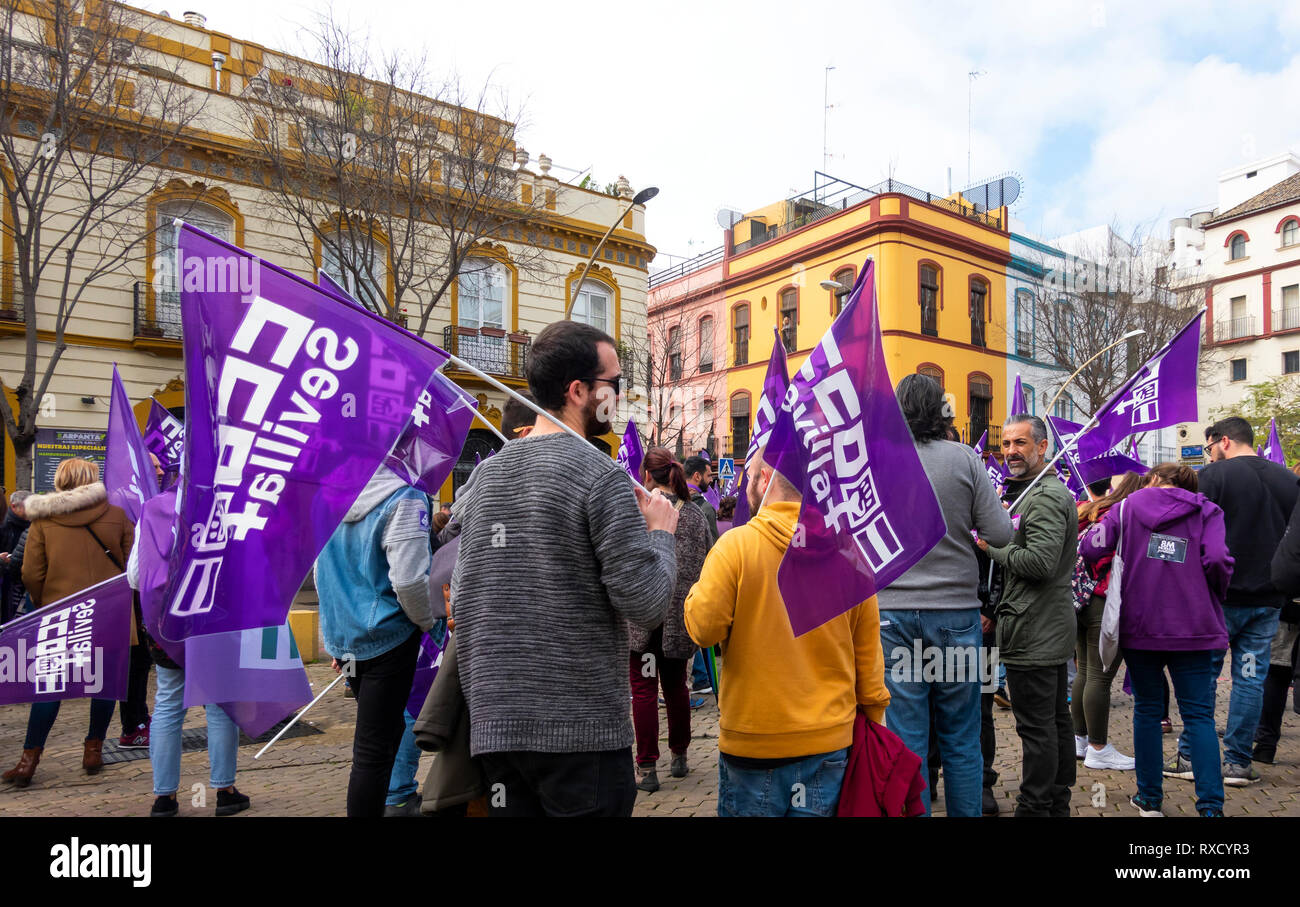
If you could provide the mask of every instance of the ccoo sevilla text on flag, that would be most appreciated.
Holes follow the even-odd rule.
[[[944,518],[895,395],[885,363],[874,287],[875,263],[869,260],[840,315],[792,378],[766,444],[765,460],[782,473],[802,494],[799,522],[778,571],[778,583],[795,635],[802,635],[865,601],[924,557],[946,532]]]

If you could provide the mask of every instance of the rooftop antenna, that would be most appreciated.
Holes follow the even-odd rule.
[[[986,71],[970,71],[968,74],[968,172],[967,185],[969,185],[972,179],[971,156],[971,133],[973,98],[973,82],[980,76],[986,74]]]
[[[829,103],[828,94],[829,72],[836,68],[832,65],[826,65],[824,72],[824,101],[823,124],[823,171],[829,172],[829,163],[830,157],[828,149],[828,118],[829,110],[833,107]]]

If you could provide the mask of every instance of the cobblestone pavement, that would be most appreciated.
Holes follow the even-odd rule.
[[[340,685],[309,713],[308,722],[322,733],[282,740],[257,761],[253,757],[260,746],[240,747],[237,786],[252,799],[252,809],[239,816],[343,816],[355,718],[355,701],[344,698]],[[80,759],[89,710],[87,699],[65,702],[30,788],[21,790],[0,783],[0,816],[144,816],[153,802],[148,758],[106,765],[102,774],[90,778],[81,770]],[[653,794],[637,793],[636,816],[715,816],[717,809],[717,774],[718,714],[711,695],[705,706],[693,712],[690,772],[683,780],[669,777],[666,755],[660,762],[660,790]],[[1226,813],[1231,816],[1300,816],[1300,717],[1288,709],[1276,765],[1257,765],[1263,781],[1245,788],[1227,788]],[[1090,770],[1080,763],[1071,806],[1078,816],[1136,816],[1127,799],[1135,790],[1132,773]],[[1020,748],[1010,711],[994,709],[999,743],[995,765],[1001,776],[996,792],[1006,816],[1013,810],[1019,779]],[[208,788],[207,752],[200,750],[183,754],[180,795],[181,815],[212,816],[216,793]],[[0,707],[0,768],[8,769],[19,757],[29,708],[21,705]],[[1110,726],[1114,744],[1124,753],[1132,755],[1132,699],[1120,692],[1122,677],[1115,682]],[[1166,778],[1164,809],[1167,815],[1195,815],[1193,784]],[[317,691],[334,678],[327,664],[313,664],[306,669]],[[1220,728],[1226,716],[1229,682],[1220,681],[1217,712]],[[188,711],[185,728],[203,728],[205,710],[196,707]],[[666,723],[660,715],[661,751],[667,754]],[[1172,755],[1175,735],[1164,736],[1165,754]],[[432,756],[425,755],[418,778],[422,782]],[[122,733],[116,715],[109,735]],[[935,812],[942,816],[942,781]],[[1175,706],[1175,729],[1180,728]]]

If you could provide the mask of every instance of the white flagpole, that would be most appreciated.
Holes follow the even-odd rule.
[[[505,385],[451,353],[447,353],[448,359],[458,367],[469,372],[490,385],[514,398],[539,415],[549,419],[557,426],[580,440],[587,442],[588,440],[552,414],[546,411]]]
[[[503,433],[490,423],[483,414],[478,411],[477,407],[472,407],[473,411],[476,417],[482,422],[484,426],[500,439],[504,443],[510,440],[505,437]]]
[[[339,676],[308,704],[255,755],[253,759],[258,759],[282,736],[301,719],[303,715],[332,689],[340,681],[344,679],[345,675],[341,671]]]

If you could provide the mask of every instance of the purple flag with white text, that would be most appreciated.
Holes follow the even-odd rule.
[[[151,406],[143,438],[144,447],[158,457],[164,471],[173,471],[179,468],[184,448],[184,426],[180,419],[174,416],[155,399],[151,399]]]
[[[978,453],[982,453],[986,446],[988,438],[988,429],[986,428],[976,443],[972,448]]]
[[[638,486],[642,484],[641,476],[644,451],[639,432],[633,420],[628,419],[619,449],[616,458],[617,462],[631,477]]]
[[[185,707],[217,703],[247,735],[254,739],[312,699],[311,689],[291,629],[286,624],[219,634],[189,637],[185,641]]]
[[[1102,456],[1132,434],[1186,422],[1197,422],[1197,373],[1203,310],[1189,321],[1170,341],[1131,376],[1097,413],[1095,426],[1078,439],[1078,448],[1081,461]]]
[[[138,522],[144,503],[158,493],[157,477],[142,438],[127,394],[114,363],[113,369],[108,430],[107,435],[104,480],[110,503],[124,509],[132,522]]]
[[[736,492],[736,503],[732,521],[733,527],[742,525],[750,519],[751,515],[747,494],[748,471],[756,452],[767,445],[776,414],[781,406],[789,384],[786,350],[778,332],[773,328],[774,343],[756,411],[754,431],[751,436],[745,456],[745,462]]]
[[[172,555],[160,633],[169,639],[283,625],[293,598],[319,552],[409,423],[437,365],[427,348],[379,316],[334,303],[335,297],[283,270],[190,225],[177,226],[177,277],[180,287],[186,378],[186,432],[180,538]]]
[[[778,571],[778,583],[795,636],[799,636],[858,606],[923,558],[947,532],[943,514],[921,463],[889,377],[882,347],[875,290],[875,265],[869,258],[840,315],[791,380],[767,444],[765,458],[802,492],[799,522]]]
[[[1005,481],[1008,475],[1005,465],[992,454],[989,454],[985,460],[985,470],[999,497],[1001,497],[1005,491]]]
[[[127,695],[133,594],[125,575],[119,575],[10,621],[0,628],[0,705],[88,697],[123,701]]]
[[[440,640],[428,632],[422,634],[411,691],[406,704],[406,711],[413,718],[417,718],[425,703],[441,663],[447,640],[444,622]]]

